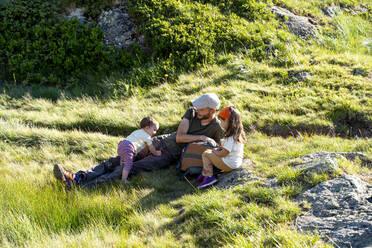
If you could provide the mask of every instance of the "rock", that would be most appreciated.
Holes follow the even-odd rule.
[[[290,70],[292,71],[288,71],[288,76],[295,78],[299,81],[306,81],[312,76],[311,73],[310,73],[306,71],[301,70],[299,71],[294,71]]]
[[[274,188],[278,187],[278,180],[275,178],[270,178],[266,180],[265,179],[264,186]]]
[[[298,170],[301,172],[299,179],[306,182],[311,175],[316,174],[327,174],[331,178],[336,176],[339,169],[337,158],[344,158],[353,161],[360,160],[361,165],[372,166],[372,161],[362,153],[356,152],[329,152],[324,151],[320,152],[314,152],[301,157],[301,161],[292,164],[294,170]],[[278,180],[275,178],[271,178],[265,179],[257,176],[252,173],[251,160],[245,158],[241,167],[230,172],[219,175],[217,184],[215,188],[220,189],[231,188],[240,185],[242,185],[249,181],[255,180],[263,182],[263,185],[267,187],[278,187]]]
[[[334,159],[330,157],[325,157],[323,158],[310,160],[295,164],[294,167],[295,170],[300,170],[301,172],[301,176],[303,177],[307,176],[311,176],[311,174],[323,174],[334,175],[336,172],[338,168],[337,161]]]
[[[137,27],[134,21],[130,17],[128,12],[128,8],[125,3],[123,3],[103,12],[102,12],[98,19],[97,26],[101,28],[105,34],[104,43],[107,45],[114,46],[118,48],[124,48],[130,46],[131,44],[143,42],[143,37],[138,37]]]
[[[343,11],[353,14],[351,15],[356,15],[362,13],[367,13],[369,12],[369,8],[362,5],[361,5],[359,9],[355,9],[350,7],[348,8],[342,8],[342,10],[345,10]]]
[[[312,20],[308,18],[303,16],[299,16],[294,14],[288,10],[278,7],[274,6],[271,10],[273,13],[285,20],[284,23],[292,33],[293,33],[300,37],[304,38],[308,38],[311,36],[315,36],[315,34],[316,26],[312,24]]]
[[[70,20],[71,19],[75,17],[79,22],[80,24],[84,24],[87,23],[87,20],[85,16],[84,15],[84,9],[80,8],[78,8],[70,10],[70,13],[65,17]]]
[[[339,247],[372,247],[372,186],[358,178],[351,175],[346,175],[322,183],[302,193],[295,200],[299,202],[306,201],[310,204],[310,211],[297,217],[296,222],[296,226],[300,231],[305,232],[309,231],[313,232],[317,232],[321,235],[323,239]]]
[[[359,75],[366,76],[368,75],[367,71],[366,71],[363,69],[358,68],[354,68],[352,71],[352,75],[356,76]]]
[[[302,157],[301,158],[305,161],[313,160],[315,159],[319,160],[328,158],[344,158],[351,161],[356,161],[357,158],[361,161],[361,165],[366,166],[372,166],[372,161],[368,159],[369,158],[362,153],[358,152],[331,152],[323,151],[321,152],[316,152],[308,154]]]
[[[331,6],[329,7],[325,8],[327,9],[323,9],[324,14],[328,16],[333,18],[334,17],[338,15],[341,11],[340,7],[338,6]]]
[[[244,184],[248,181],[255,180],[259,180],[259,181],[263,180],[262,178],[255,176],[251,171],[253,170],[248,166],[252,164],[252,162],[248,159],[247,159],[243,161],[243,165],[241,167],[230,172],[221,174],[218,178],[218,183],[216,184],[216,188],[218,189],[222,189],[231,188],[240,185]]]

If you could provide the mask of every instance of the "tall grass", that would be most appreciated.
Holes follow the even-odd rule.
[[[372,25],[370,21],[362,17],[358,16],[343,15],[339,15],[333,19],[331,23],[334,27],[334,29],[328,31],[323,37],[322,44],[335,51],[340,52],[351,52],[361,54],[365,54],[372,55]]]

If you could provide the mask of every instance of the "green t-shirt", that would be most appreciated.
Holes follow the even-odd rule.
[[[193,135],[204,135],[215,140],[218,144],[219,143],[223,133],[223,130],[220,125],[220,123],[215,117],[208,125],[202,125],[200,120],[197,116],[196,110],[194,107],[190,107],[183,116],[182,119],[185,118],[190,121],[189,128],[186,134]],[[187,143],[176,143],[176,131],[164,137],[164,141],[166,145],[168,151],[175,157],[179,157],[181,153],[183,148]]]

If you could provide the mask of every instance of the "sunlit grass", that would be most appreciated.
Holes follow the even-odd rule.
[[[163,81],[151,88],[129,87],[123,92],[116,91],[101,97],[89,97],[55,88],[38,87],[4,86],[0,90],[0,247],[221,247],[330,247],[316,234],[299,233],[293,225],[295,219],[302,211],[293,198],[308,187],[341,174],[353,174],[371,183],[371,168],[359,161],[337,160],[339,168],[333,175],[318,174],[301,181],[301,173],[291,167],[292,162],[304,155],[319,151],[342,152],[361,152],[372,159],[372,139],[356,132],[352,133],[350,128],[364,126],[364,132],[372,125],[372,87],[369,74],[372,68],[370,19],[359,15],[341,15],[333,19],[326,17],[321,9],[335,3],[356,8],[369,1],[307,1],[291,0],[281,4],[292,10],[299,9],[296,14],[313,15],[320,31],[316,40],[301,40],[281,29],[276,21],[270,24],[278,27],[275,32],[283,32],[283,44],[287,47],[291,64],[280,64],[284,58],[274,56],[260,62],[251,60],[244,50],[235,54],[221,53],[216,56],[216,63],[206,65],[198,70],[182,74],[173,82]],[[150,115],[160,122],[159,134],[175,132],[185,110],[191,105],[190,101],[207,92],[214,92],[220,97],[222,106],[235,105],[241,112],[247,135],[244,157],[253,160],[252,172],[263,179],[227,190],[195,190],[196,182],[179,181],[174,164],[168,169],[132,176],[129,186],[116,182],[91,190],[74,189],[67,195],[61,184],[53,178],[52,167],[56,162],[73,171],[87,169],[116,154],[116,146],[121,139],[137,128],[142,117]],[[311,74],[306,80],[298,80],[290,74],[294,71],[305,71]],[[107,85],[120,85],[121,77],[111,77],[104,80]],[[274,188],[264,186],[263,180],[277,179],[278,187]],[[363,69],[367,75],[352,75],[355,68]]]

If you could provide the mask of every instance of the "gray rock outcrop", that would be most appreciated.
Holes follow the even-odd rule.
[[[350,14],[356,15],[362,13],[366,13],[370,11],[371,10],[367,7],[362,5],[358,8],[344,8],[342,9],[346,12],[352,13]]]
[[[298,81],[306,81],[312,76],[311,73],[303,70],[296,71],[292,70],[288,71],[288,76],[289,76],[296,79]]]
[[[331,152],[323,151],[321,152],[316,152],[305,155],[300,158],[301,161],[297,161],[291,164],[294,170],[302,172],[299,179],[305,182],[314,174],[327,174],[331,178],[337,176],[339,168],[337,159],[341,158],[353,161],[359,160],[360,164],[363,166],[372,166],[372,161],[362,153],[356,152]],[[244,159],[242,167],[241,167],[230,172],[221,174],[218,179],[218,182],[215,187],[219,189],[226,188],[231,188],[253,180],[262,181],[266,187],[278,187],[278,180],[274,178],[265,179],[257,176],[252,173],[253,168],[251,167],[252,161],[248,159]]]
[[[296,222],[296,227],[301,231],[305,232],[309,231],[314,232],[318,232],[324,239],[337,247],[372,247],[372,186],[358,178],[351,175],[346,175],[322,183],[300,194],[296,200],[300,202],[305,201],[310,204],[310,211],[303,215],[297,217]]]
[[[304,162],[297,163],[294,165],[294,169],[297,170],[301,171],[301,175],[304,176],[309,176],[312,174],[323,174],[325,173],[331,175],[335,173],[338,168],[338,166],[337,161],[329,156],[327,157],[320,158],[316,158],[309,160],[304,160]]]
[[[255,180],[259,180],[260,181],[264,179],[256,176],[252,173],[252,169],[248,166],[252,164],[252,162],[248,159],[247,159],[243,161],[243,165],[239,168],[234,170],[231,172],[220,175],[218,179],[218,183],[215,185],[217,189],[222,189],[231,188],[240,185],[244,184],[249,181]]]
[[[353,161],[360,160],[361,165],[364,166],[372,166],[372,162],[367,156],[362,153],[358,152],[330,152],[324,151],[320,152],[316,152],[308,154],[300,158],[305,161],[315,160],[313,159],[322,160],[329,158],[344,158],[348,160]]]
[[[366,76],[368,75],[368,72],[366,70],[359,68],[354,68],[352,71],[352,75],[357,76],[357,75]]]
[[[324,14],[328,16],[333,18],[334,17],[338,15],[341,12],[341,8],[338,6],[330,6],[324,9],[323,10]]]
[[[114,46],[118,48],[124,48],[129,46],[135,43],[143,43],[143,36],[138,36],[137,27],[134,21],[130,17],[128,12],[128,8],[125,2],[124,2],[119,5],[108,10],[102,12],[98,19],[97,26],[100,27],[105,34],[104,43],[107,45]]]
[[[287,26],[290,31],[300,37],[304,38],[308,38],[311,36],[315,36],[316,26],[313,24],[311,19],[307,17],[301,16],[296,15],[289,11],[289,10],[274,6],[271,10],[272,12],[284,20],[284,24]]]
[[[338,6],[333,6],[330,6],[324,9],[323,8],[323,13],[328,16],[332,18],[338,15],[343,12],[349,13],[353,15],[356,15],[362,13],[366,13],[370,11],[369,8],[362,5],[358,8],[354,8],[350,7],[346,8],[342,8]]]
[[[80,22],[78,23],[83,24],[87,23],[87,20],[85,16],[84,15],[84,9],[80,8],[78,8],[70,10],[70,12],[66,17],[67,19],[71,19],[75,18]]]

